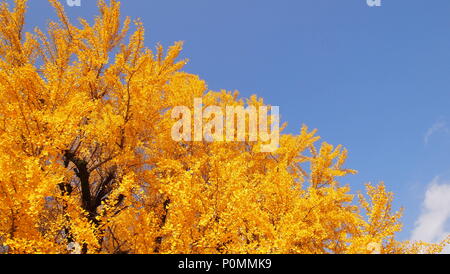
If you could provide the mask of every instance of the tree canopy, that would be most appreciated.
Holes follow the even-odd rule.
[[[144,25],[138,20],[120,19],[120,2],[98,0],[99,13],[91,24],[84,18],[72,24],[59,1],[50,0],[59,19],[49,23],[46,32],[36,28],[32,33],[24,32],[26,0],[15,0],[12,8],[3,0],[0,5],[0,146],[0,245],[5,252],[13,253],[433,253],[441,251],[445,243],[436,244],[400,242],[395,239],[395,233],[401,230],[400,213],[391,211],[393,196],[383,185],[367,185],[367,194],[352,195],[349,187],[338,182],[356,171],[343,167],[348,153],[344,148],[319,141],[316,131],[303,126],[298,135],[281,134],[279,149],[273,152],[260,152],[261,141],[227,142],[177,142],[170,137],[174,122],[169,110],[176,106],[192,106],[195,98],[202,98],[204,106],[263,106],[263,99],[253,96],[248,99],[239,98],[237,92],[221,91],[208,91],[206,83],[197,76],[183,71],[186,61],[178,58],[183,43],[177,42],[166,51],[159,44],[154,50],[144,47]]]

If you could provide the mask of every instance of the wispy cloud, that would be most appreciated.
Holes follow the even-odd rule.
[[[424,141],[425,145],[428,145],[429,142],[431,137],[436,133],[442,131],[446,133],[449,133],[449,128],[447,127],[447,123],[443,120],[439,120],[433,124],[427,131],[424,137]]]
[[[429,185],[427,189],[422,207],[422,212],[417,221],[414,230],[412,231],[411,240],[431,242],[438,242],[444,239],[448,235],[450,234],[450,231],[446,231],[446,225],[450,219],[450,181],[442,181],[439,177],[435,177]],[[445,252],[450,252],[450,250],[445,250]]]

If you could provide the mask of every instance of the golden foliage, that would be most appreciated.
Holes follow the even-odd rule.
[[[346,149],[323,143],[317,151],[317,133],[304,127],[298,136],[283,135],[277,153],[258,153],[258,142],[200,142],[182,143],[171,141],[170,134],[173,122],[167,110],[178,105],[191,106],[194,98],[203,97],[204,105],[261,105],[263,100],[253,97],[248,100],[237,99],[238,94],[224,91],[206,93],[206,84],[196,76],[182,71],[185,61],[176,61],[183,44],[176,43],[165,53],[160,45],[153,51],[144,47],[144,29],[140,21],[135,21],[135,32],[129,35],[130,19],[120,22],[119,2],[112,0],[109,5],[102,0],[98,2],[100,12],[92,24],[81,18],[77,26],[71,23],[59,1],[51,0],[60,21],[49,23],[47,32],[36,29],[34,33],[23,33],[26,0],[16,0],[12,11],[4,0],[0,5],[0,126],[0,246],[7,247],[9,253],[67,253],[72,252],[95,253],[402,253],[439,252],[444,244],[401,243],[394,240],[394,233],[400,230],[400,213],[391,213],[392,194],[386,192],[384,185],[367,186],[369,201],[361,195],[359,203],[355,202],[347,186],[339,185],[337,178],[356,172],[343,167],[347,154]]]

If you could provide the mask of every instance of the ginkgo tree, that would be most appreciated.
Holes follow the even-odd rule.
[[[319,137],[305,126],[298,135],[281,135],[279,150],[269,153],[258,152],[259,142],[177,142],[171,139],[171,129],[174,123],[169,110],[176,106],[192,106],[193,98],[203,98],[203,105],[236,106],[260,106],[264,102],[259,98],[239,99],[237,92],[208,92],[206,84],[197,76],[182,71],[186,61],[177,59],[183,44],[176,43],[166,51],[159,45],[153,51],[144,46],[144,27],[140,21],[120,20],[120,2],[98,0],[99,14],[91,24],[83,18],[74,23],[67,17],[59,0],[50,0],[59,19],[50,23],[45,31],[36,28],[32,33],[24,33],[26,0],[15,0],[12,8],[5,0],[0,3],[0,133],[0,248],[7,253],[425,253],[440,253],[446,242],[436,244],[401,242],[395,240],[394,234],[401,230],[400,213],[391,211],[393,195],[387,192],[383,183],[377,186],[367,185],[367,195],[352,195],[348,186],[342,185],[336,179],[356,172],[344,167],[347,151],[341,147],[319,142]]]

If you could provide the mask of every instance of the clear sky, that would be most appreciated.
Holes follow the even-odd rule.
[[[444,231],[450,231],[447,222],[450,217],[450,152],[450,101],[450,0],[381,0],[382,7],[369,7],[364,0],[148,0],[122,0],[123,14],[142,19],[147,30],[146,45],[152,48],[158,41],[167,46],[176,41],[185,41],[183,57],[191,60],[185,70],[199,75],[206,80],[212,90],[239,90],[244,97],[255,93],[264,98],[268,104],[280,106],[282,120],[290,123],[286,132],[297,133],[302,123],[317,129],[324,140],[333,144],[343,144],[349,151],[348,167],[359,170],[359,174],[347,178],[341,183],[349,183],[354,190],[361,190],[365,182],[385,181],[389,189],[395,193],[395,207],[406,207],[404,219],[405,230],[399,235],[400,239],[418,238],[435,241]],[[45,0],[30,0],[27,26],[42,25],[55,14]],[[95,0],[81,0],[81,7],[66,8],[70,17],[91,17],[96,11]]]

